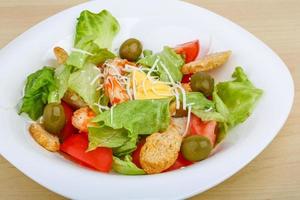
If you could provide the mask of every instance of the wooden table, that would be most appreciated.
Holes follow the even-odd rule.
[[[196,200],[213,199],[237,199],[241,200],[264,199],[300,199],[300,104],[300,73],[299,69],[300,63],[300,1],[295,0],[188,0],[188,2],[207,8],[234,21],[242,26],[262,40],[280,55],[289,68],[294,78],[296,95],[292,111],[287,122],[273,142],[257,158],[236,174],[227,180],[215,187],[203,193],[192,198]],[[26,0],[21,1],[13,0],[8,1],[4,0],[0,0],[0,23],[1,27],[0,36],[0,46],[2,47],[24,31],[38,22],[64,9],[83,2],[83,0],[47,0],[42,1]],[[65,199],[39,185],[24,175],[2,157],[0,157],[0,199]]]

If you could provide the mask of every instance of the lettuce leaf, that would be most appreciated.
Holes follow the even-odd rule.
[[[166,68],[172,78],[175,82],[180,82],[182,78],[181,67],[183,66],[184,62],[184,61],[180,55],[176,54],[176,53],[172,48],[168,47],[164,47],[163,51],[159,53],[151,55],[149,55],[139,60],[138,63],[146,66],[151,67],[153,66],[157,59],[159,59],[159,61],[157,65],[158,73],[160,80],[165,81],[171,81],[169,80],[169,76],[168,74],[164,68]]]
[[[27,78],[23,99],[22,105],[20,111],[20,113],[27,113],[29,117],[33,120],[37,120],[43,113],[44,106],[47,104],[48,100],[49,93],[55,90],[56,86],[55,87],[54,73],[54,69],[49,67],[45,67],[29,75]]]
[[[95,55],[93,55],[88,58],[88,62],[92,63],[96,65],[103,64],[106,60],[115,58],[117,56],[108,50],[106,49],[99,49],[98,51],[93,54]]]
[[[81,13],[77,23],[75,39],[74,43],[74,47],[81,50],[86,51],[92,54],[103,54],[107,55],[108,50],[104,51],[102,49],[110,49],[112,45],[112,41],[119,31],[120,27],[118,22],[107,10],[103,10],[98,13],[93,13],[87,10],[81,11]],[[74,66],[78,68],[82,68],[86,61],[91,55],[81,52],[75,51],[70,54],[66,64]]]
[[[48,99],[48,103],[57,102],[59,103],[68,88],[68,81],[71,73],[72,67],[67,65],[61,65],[55,69],[54,77],[55,81],[56,89],[50,92]]]
[[[192,109],[191,111],[192,113],[200,118],[204,121],[209,121],[214,120],[219,122],[223,122],[226,121],[226,118],[221,114],[217,112],[215,106],[214,102],[211,101],[205,97],[202,93],[198,92],[191,92],[186,94],[186,98],[187,104],[191,104],[192,105]],[[181,102],[182,100],[182,95],[181,97]]]
[[[115,148],[113,148],[113,151],[114,155],[121,156],[128,154],[132,152],[137,148],[136,143],[137,145],[138,135],[131,135],[129,140],[125,142],[122,146]]]
[[[144,170],[137,167],[131,160],[132,160],[130,156],[131,155],[126,155],[123,161],[119,158],[114,156],[113,159],[113,163],[112,167],[115,172],[126,175],[141,175],[145,174]]]
[[[94,81],[98,76],[100,72],[99,71],[96,66],[92,65],[93,64],[89,64],[84,66],[84,68],[72,73],[69,78],[68,84],[69,88],[78,94],[94,111],[98,112],[97,108],[95,107],[95,103],[97,103],[100,97],[100,93],[97,89],[100,85],[98,81]]]
[[[120,28],[118,21],[112,16],[110,12],[106,10],[102,10],[101,12],[97,13],[93,13],[87,10],[81,11],[81,13],[77,23],[75,41],[75,48],[79,48],[86,43],[90,42],[96,45],[101,48],[111,48],[112,42],[117,33],[119,32]]]
[[[128,141],[128,131],[124,129],[114,129],[110,127],[104,126],[100,126],[102,127],[89,127],[88,130],[89,146],[88,151],[92,150],[98,147],[106,147],[113,148],[122,146],[124,143]]]
[[[256,88],[250,81],[245,73],[241,67],[237,67],[232,75],[235,80],[224,82],[218,83],[215,87],[213,94],[213,99],[216,105],[217,111],[223,115],[227,119],[226,123],[220,125],[221,133],[217,138],[217,142],[219,142],[225,137],[228,130],[238,124],[243,122],[249,117],[253,110],[258,100],[264,92],[260,89]]]
[[[170,117],[169,108],[170,99],[160,99],[158,100],[134,100],[125,102],[117,105],[109,110],[102,113],[95,117],[92,121],[94,122],[98,122],[103,125],[108,126],[114,129],[119,129],[124,128],[129,131],[129,135],[150,134],[156,132],[165,131],[169,125],[170,121]]]

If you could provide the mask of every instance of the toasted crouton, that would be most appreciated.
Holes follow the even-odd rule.
[[[147,137],[146,141],[141,150],[140,155],[140,162],[142,167],[146,173],[151,174],[159,173],[167,169],[172,165],[173,165],[176,160],[178,156],[178,151],[179,153],[182,140],[182,128],[180,124],[171,123],[169,127],[166,132],[160,133],[155,133]]]
[[[223,51],[225,52],[220,52],[212,54],[210,54],[199,60],[194,61],[186,64],[183,66],[181,70],[183,74],[191,74],[202,71],[207,71],[221,66],[226,63],[229,58],[231,54],[231,51]]]
[[[53,50],[56,57],[57,61],[59,64],[63,64],[67,61],[68,57],[68,54],[63,48],[59,47],[55,47]]]
[[[32,123],[29,128],[29,131],[36,142],[49,151],[54,152],[58,151],[60,148],[59,138],[56,136],[52,135],[45,130],[40,124],[36,123]]]

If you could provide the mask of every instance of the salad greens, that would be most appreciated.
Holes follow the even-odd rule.
[[[85,67],[71,74],[68,83],[68,87],[74,91],[83,98],[84,101],[92,108],[96,111],[98,111],[96,107],[95,108],[95,103],[97,103],[100,97],[100,93],[97,89],[100,85],[97,79],[99,76],[99,70],[93,65],[89,64],[84,66]]]
[[[218,112],[216,110],[214,102],[211,101],[205,97],[202,93],[198,92],[190,92],[186,94],[186,103],[189,105],[191,105],[191,112],[195,115],[199,117],[203,121],[207,121],[214,120],[219,122],[223,122],[227,119],[225,117]],[[181,102],[182,100],[182,95],[181,97]]]
[[[170,77],[170,75],[174,82],[180,82],[183,76],[180,70],[184,63],[184,61],[181,56],[177,54],[174,50],[169,47],[164,47],[163,51],[159,53],[155,54],[153,54],[146,52],[146,57],[143,58],[138,61],[138,63],[147,66],[151,67],[155,64],[157,64],[158,75],[159,75],[161,81],[166,81],[171,82]]]
[[[27,113],[30,118],[34,120],[37,120],[43,113],[44,106],[47,104],[48,100],[49,93],[50,93],[56,89],[56,87],[54,77],[54,69],[49,67],[45,67],[29,75],[27,78],[26,84],[24,92],[23,101],[20,111],[20,113]]]
[[[92,120],[93,122],[97,122],[110,127],[114,129],[119,129],[124,128],[129,131],[129,135],[145,135],[166,130],[169,125],[170,121],[170,117],[169,108],[170,99],[159,99],[155,100],[134,100],[125,102],[117,105],[109,110],[102,113]]]
[[[237,67],[232,75],[235,80],[224,82],[218,83],[215,88],[213,95],[214,100],[216,104],[217,111],[219,112],[227,119],[225,124],[221,125],[221,134],[219,134],[218,141],[220,141],[224,138],[226,134],[226,130],[235,126],[240,123],[244,122],[249,116],[252,112],[254,108],[256,103],[262,94],[262,90],[255,87],[250,81],[245,73],[241,67]]]
[[[110,127],[106,126],[102,126],[98,127],[89,127],[88,129],[89,135],[88,133],[89,141],[89,146],[88,151],[92,150],[98,147],[111,147],[109,148],[119,147],[123,145],[124,143],[128,141],[128,133],[125,128],[124,130],[123,128],[119,129],[114,129]]]
[[[68,88],[68,81],[73,67],[65,65],[61,65],[55,69],[54,77],[55,81],[56,89],[50,92],[49,97],[48,103],[52,103],[55,102],[59,103],[60,101],[63,97],[65,93]]]
[[[136,146],[138,139],[138,135],[129,135],[129,139],[121,146],[116,148],[113,148],[113,151],[114,155],[119,156],[123,156],[128,154],[135,150],[137,146]]]
[[[113,39],[117,34],[119,32],[120,28],[118,21],[106,10],[104,10],[97,14],[91,12],[87,10],[81,12],[76,28],[76,31],[74,45],[75,48],[82,51],[73,51],[68,59],[67,64],[80,68],[82,68],[86,61],[89,56],[96,56],[96,58],[92,58],[92,60],[97,59],[110,58],[114,55],[107,50],[111,48]],[[104,57],[102,54],[103,51],[106,51]],[[101,56],[98,55],[101,54]]]
[[[130,175],[141,175],[145,174],[144,170],[143,170],[139,168],[131,161],[132,159],[130,155],[126,155],[123,160],[117,157],[113,157],[113,164],[112,168],[115,169],[113,170],[121,174]]]

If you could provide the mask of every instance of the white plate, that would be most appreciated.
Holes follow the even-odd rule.
[[[271,141],[283,125],[291,108],[294,92],[293,81],[286,66],[274,52],[248,32],[226,19],[207,10],[180,1],[141,0],[103,1],[92,1],[64,11],[38,24],[17,38],[0,51],[0,57],[1,64],[0,71],[0,110],[1,132],[0,149],[3,156],[25,174],[37,182],[53,191],[70,198],[84,199],[182,199],[204,191],[225,180],[243,167],[262,151]],[[181,170],[156,175],[142,176],[127,176],[104,174],[81,167],[65,159],[58,154],[50,153],[46,151],[33,141],[26,129],[26,123],[22,117],[18,116],[15,107],[19,100],[26,76],[44,65],[49,64],[54,57],[50,54],[52,47],[56,44],[60,44],[65,47],[70,47],[76,20],[80,13],[84,8],[96,12],[107,9],[118,19],[121,25],[121,31],[115,42],[115,46],[119,45],[122,40],[131,36],[136,37],[142,40],[146,48],[158,50],[164,45],[173,45],[198,38],[201,41],[203,52],[208,48],[208,44],[211,37],[213,50],[232,49],[233,55],[226,66],[214,72],[217,80],[229,79],[235,66],[242,65],[249,77],[256,86],[263,89],[264,93],[251,117],[244,123],[232,130],[215,155],[203,161]]]

